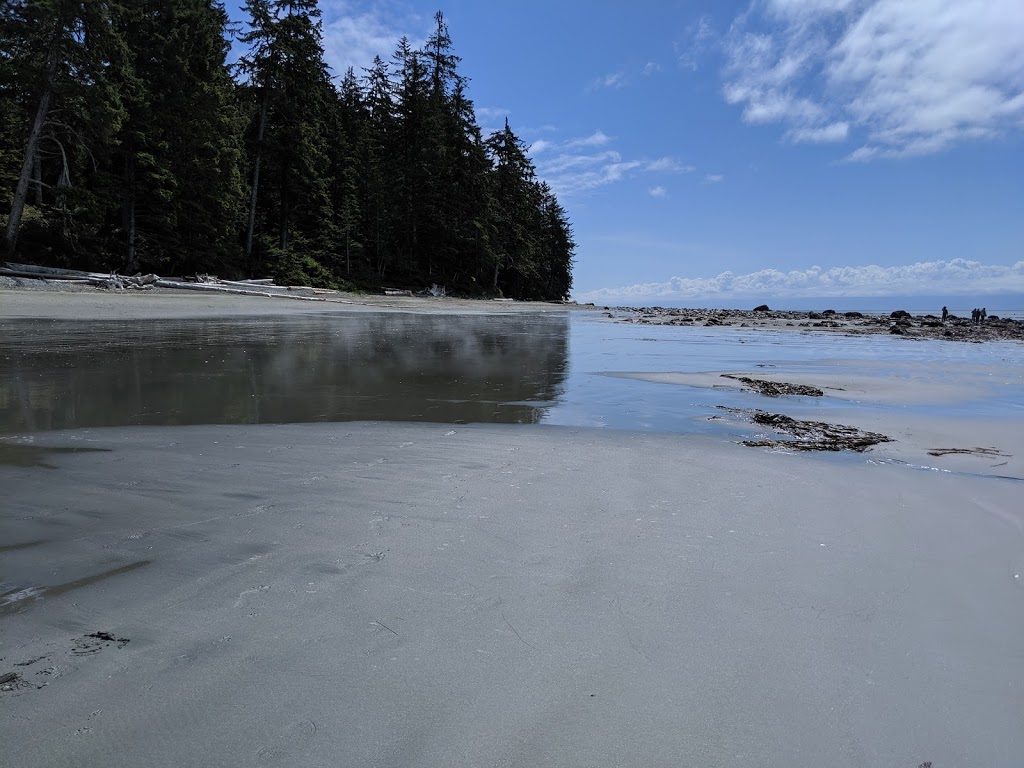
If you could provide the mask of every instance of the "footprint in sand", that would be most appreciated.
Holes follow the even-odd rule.
[[[260,586],[250,589],[242,591],[239,595],[234,605],[235,609],[243,606],[243,604],[247,603],[251,596],[256,596],[267,592],[271,589],[269,585],[260,585]]]
[[[277,762],[292,755],[301,745],[309,741],[316,736],[318,729],[316,723],[308,719],[303,719],[295,722],[283,728],[279,734],[268,744],[257,750],[256,757],[260,762]]]

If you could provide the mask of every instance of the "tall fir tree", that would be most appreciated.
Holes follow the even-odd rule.
[[[4,250],[12,255],[17,245],[30,187],[35,184],[35,203],[41,206],[45,187],[57,188],[51,200],[57,205],[62,222],[70,246],[90,222],[73,209],[75,193],[70,191],[81,168],[108,149],[123,118],[119,96],[111,86],[106,65],[119,46],[111,24],[111,3],[98,0],[5,0],[1,18],[0,43],[4,44],[5,82],[13,83],[5,89],[20,106],[22,141],[4,154],[16,153],[21,165],[12,191],[5,231]],[[44,171],[44,164],[55,170],[48,178]]]
[[[243,71],[248,74],[256,103],[252,146],[253,172],[247,252],[254,267],[261,265],[287,281],[329,283],[331,278],[323,263],[332,261],[331,249],[336,242],[330,199],[331,180],[328,176],[327,138],[336,102],[322,47],[320,13],[315,0],[248,0],[247,4],[254,26],[241,39],[252,46],[249,56],[242,59]]]

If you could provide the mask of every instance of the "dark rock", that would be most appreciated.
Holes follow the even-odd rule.
[[[790,395],[820,397],[824,394],[822,390],[808,385],[797,385],[784,382],[777,382],[727,374],[721,374],[722,377],[739,381],[760,394],[770,397],[776,397],[784,395]]]
[[[904,318],[908,318],[908,319],[912,317],[910,313],[904,310],[896,310],[890,314],[890,318],[895,319]]]
[[[851,319],[863,318],[865,316],[859,312],[846,312],[844,315],[846,318]]]
[[[822,315],[827,316],[833,316],[836,314],[835,310],[829,309],[827,309],[822,312]]]
[[[823,315],[820,314],[816,312],[809,312],[808,314],[808,318],[814,320],[819,320],[823,319]]]
[[[767,312],[771,310],[767,304],[763,304],[755,307],[753,311],[758,312]]]
[[[895,324],[890,328],[890,334],[899,335],[905,335],[906,331],[900,326]]]
[[[791,436],[795,439],[778,439],[765,436],[755,439],[741,441],[744,446],[782,448],[805,451],[832,451],[849,450],[860,452],[880,443],[891,442],[891,438],[882,434],[864,431],[854,427],[829,423],[797,420],[782,414],[773,414],[757,410],[747,411],[719,406],[725,410],[747,417],[754,423]]]

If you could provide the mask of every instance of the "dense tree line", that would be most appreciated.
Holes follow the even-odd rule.
[[[210,0],[3,0],[0,5],[0,212],[6,258],[82,268],[168,274],[215,273],[225,277],[270,276],[291,283],[345,287],[446,285],[450,291],[527,298],[562,298],[568,294],[575,246],[567,215],[549,186],[538,180],[524,145],[509,126],[483,136],[442,13],[421,51],[402,39],[388,62],[378,57],[367,70],[335,78],[325,62],[317,0],[246,0],[248,23],[234,30],[221,3]],[[244,54],[233,66],[228,59],[235,38]]]

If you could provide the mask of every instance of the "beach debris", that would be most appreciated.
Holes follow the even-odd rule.
[[[98,631],[79,638],[74,641],[73,655],[78,656],[94,654],[108,647],[112,644],[116,644],[116,648],[122,648],[131,641],[127,638],[119,638],[108,632],[104,631]]]
[[[862,452],[879,443],[892,442],[892,438],[879,433],[865,431],[855,427],[823,422],[798,420],[782,414],[775,414],[755,409],[740,409],[723,406],[716,406],[720,409],[743,417],[755,424],[768,427],[777,432],[789,435],[795,439],[783,439],[765,436],[740,441],[744,446],[753,447],[783,448],[801,451],[837,451],[848,450]]]
[[[1012,455],[1001,452],[998,448],[992,447],[988,448],[980,447],[972,448],[939,448],[928,450],[928,455],[939,457],[952,454],[965,455],[972,455],[982,457],[1008,457]]]
[[[17,691],[23,688],[32,687],[32,684],[27,681],[17,673],[11,672],[0,675],[0,692],[10,692]]]
[[[764,396],[775,397],[790,395],[820,397],[824,394],[822,390],[812,386],[792,384],[784,382],[777,382],[729,374],[721,374],[722,377],[739,381],[749,388]]]

